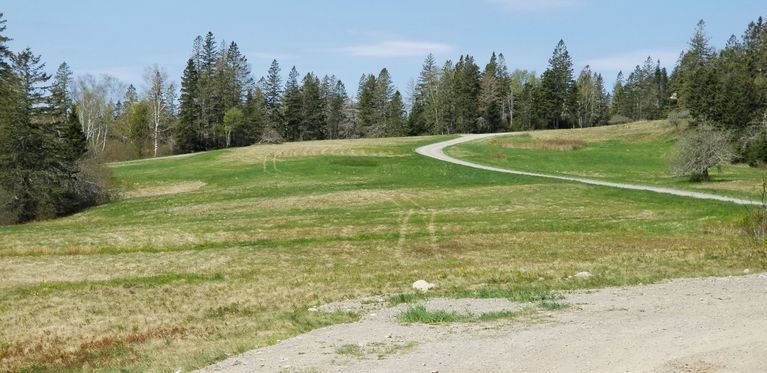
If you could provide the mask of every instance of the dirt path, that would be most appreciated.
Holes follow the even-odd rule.
[[[377,310],[369,302],[349,302],[325,308],[336,309],[368,307],[367,315],[359,322],[328,327],[289,339],[270,347],[254,350],[207,368],[203,371],[246,372],[306,371],[317,372],[506,372],[510,371],[533,372],[764,372],[767,361],[767,274],[737,277],[686,279],[651,285],[615,288],[568,294],[566,300],[572,307],[558,311],[539,311],[534,317],[481,323],[461,323],[431,326],[418,324],[402,325],[395,318],[406,306]],[[476,313],[518,309],[522,306],[505,300],[437,300],[425,302],[428,309],[468,310]]]
[[[513,174],[554,179],[615,188],[653,192],[700,199],[714,200],[734,203],[744,205],[759,204],[759,202],[713,194],[681,190],[669,188],[611,182],[594,179],[546,174],[507,169],[483,165],[454,158],[445,154],[443,150],[447,147],[465,142],[481,139],[488,137],[511,134],[509,133],[494,133],[492,134],[476,134],[464,135],[459,138],[442,142],[427,145],[417,148],[416,152],[422,155],[437,159],[443,161],[484,170]]]

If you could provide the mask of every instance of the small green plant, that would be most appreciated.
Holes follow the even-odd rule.
[[[478,315],[471,313],[460,313],[440,310],[436,311],[429,311],[422,305],[417,305],[408,309],[407,311],[400,315],[399,320],[406,323],[413,323],[436,324],[458,322],[483,322],[514,318],[524,314],[532,312],[533,308],[525,308],[520,311],[499,311],[483,313]]]
[[[539,308],[546,310],[558,310],[568,308],[569,306],[567,303],[559,302],[552,300],[542,300],[537,303],[537,304]]]
[[[472,314],[461,314],[456,312],[442,311],[429,311],[422,305],[417,305],[412,307],[411,307],[399,317],[400,321],[408,323],[421,323],[430,324],[473,321],[474,317]]]
[[[421,294],[405,293],[401,293],[389,297],[388,300],[389,305],[396,305],[406,303],[410,303],[414,302],[418,300],[425,299],[425,295]]]
[[[365,355],[360,345],[354,344],[344,344],[336,349],[336,353],[340,355],[348,355],[358,357]]]

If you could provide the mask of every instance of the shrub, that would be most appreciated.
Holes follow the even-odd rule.
[[[686,176],[696,182],[709,180],[709,169],[720,166],[729,162],[734,158],[731,148],[731,135],[727,131],[719,129],[710,123],[704,123],[689,129],[681,134],[677,144],[677,153],[672,165],[674,176]]]

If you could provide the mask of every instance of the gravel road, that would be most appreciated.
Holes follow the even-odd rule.
[[[377,309],[370,306],[375,301],[345,302],[325,308],[336,309],[367,307],[367,315],[359,322],[327,327],[289,339],[275,345],[235,356],[203,370],[209,372],[477,372],[764,372],[767,365],[767,274],[736,277],[685,279],[650,285],[613,288],[567,294],[565,301],[572,305],[568,309],[556,311],[539,311],[535,317],[479,323],[461,323],[442,325],[401,324],[395,318],[406,306]],[[462,299],[456,300],[437,299],[425,303],[428,309],[449,309],[476,312],[519,309],[520,305],[503,300]]]

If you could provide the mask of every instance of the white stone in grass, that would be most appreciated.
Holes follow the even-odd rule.
[[[593,277],[593,275],[589,272],[580,272],[576,274],[573,276],[580,279],[587,279]]]
[[[424,280],[417,280],[419,281],[415,281],[412,285],[412,288],[418,291],[422,292],[426,292],[431,289],[435,287],[437,285],[428,282]]]
[[[742,272],[745,274],[749,274],[750,272],[750,270],[748,269],[746,269]]]

